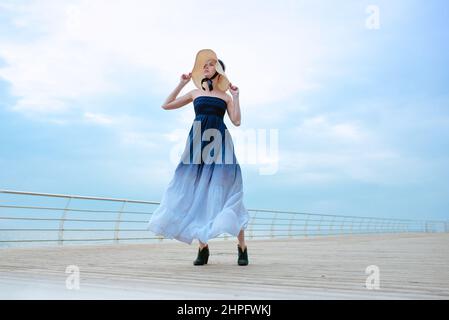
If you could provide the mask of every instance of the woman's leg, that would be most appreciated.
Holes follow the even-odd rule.
[[[239,232],[238,237],[239,245],[242,249],[243,250],[244,250],[246,246],[244,236],[244,231],[243,229]]]
[[[200,249],[205,248],[203,247],[207,246],[207,243],[204,243],[199,240],[199,245]]]

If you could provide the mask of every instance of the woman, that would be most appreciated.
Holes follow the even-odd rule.
[[[161,108],[168,110],[180,108],[193,101],[195,112],[195,119],[188,136],[182,157],[157,209],[153,213],[148,225],[149,230],[164,237],[181,241],[191,244],[194,238],[199,240],[198,256],[194,261],[194,266],[207,264],[209,256],[208,240],[225,232],[238,237],[238,265],[248,265],[247,248],[244,237],[244,231],[248,225],[249,215],[243,203],[243,190],[241,170],[235,156],[233,143],[223,119],[226,112],[234,125],[239,126],[241,119],[238,88],[230,83],[225,73],[225,65],[211,49],[203,49],[198,52],[192,72],[182,75],[179,84],[166,100]],[[178,94],[191,78],[197,88],[178,98]],[[229,89],[231,96],[225,92]]]

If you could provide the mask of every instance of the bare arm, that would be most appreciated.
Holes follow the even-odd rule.
[[[181,77],[181,79],[179,83],[176,87],[170,94],[167,98],[164,103],[161,107],[166,110],[170,110],[179,108],[193,101],[192,93],[194,90],[191,91],[178,98],[177,97],[178,95],[186,84],[190,81],[191,77],[191,73],[187,74],[189,75],[183,74]]]
[[[228,102],[227,109],[228,115],[232,123],[236,126],[240,126],[241,122],[241,113],[239,99],[239,92],[237,87],[232,85],[231,84],[230,89],[232,95],[232,99]]]

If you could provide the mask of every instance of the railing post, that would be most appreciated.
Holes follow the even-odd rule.
[[[291,233],[292,229],[291,231],[292,227],[292,224],[294,220],[294,215],[292,214],[290,219],[288,231],[288,238],[292,238],[292,231]]]
[[[378,219],[375,219],[375,224],[374,231],[375,233],[379,233],[380,224]]]
[[[63,245],[64,237],[64,226],[69,206],[72,198],[70,197],[69,197],[66,205],[60,219],[58,237],[58,243],[59,245]]]
[[[363,216],[361,219],[360,217],[359,232],[358,231],[359,234],[364,232],[362,232],[362,227],[364,219]]]
[[[369,218],[368,221],[366,228],[367,228],[367,233],[370,234],[371,234],[370,230],[371,226],[371,223],[373,219],[371,218]]]
[[[385,225],[386,221],[383,219],[382,219],[379,225],[380,233],[386,233],[385,230]]]
[[[407,224],[403,224],[400,220],[395,220],[393,224],[393,230],[395,233],[406,232],[407,229],[408,231],[408,226]]]
[[[387,234],[388,233],[393,233],[391,229],[392,221],[390,220],[386,220],[389,222],[386,222],[386,226],[385,226]]]
[[[317,234],[318,235],[322,235],[320,234],[321,232],[321,224],[324,216],[321,216],[318,227]]]
[[[397,233],[397,229],[396,228],[397,222],[393,220],[391,222],[391,232],[396,233]]]
[[[275,223],[278,213],[279,212],[276,212],[272,220],[271,227],[270,237],[273,238],[274,238],[274,227]]]
[[[309,214],[305,215],[307,216],[305,221],[304,224],[304,235],[305,237],[309,236],[307,234],[308,228],[307,230],[308,222],[310,216]]]
[[[329,231],[328,235],[332,235],[334,222],[336,217],[334,216],[333,216],[329,230]]]
[[[253,218],[252,216],[252,221],[249,225],[249,239],[253,239],[254,226],[256,218],[258,211],[255,211]]]
[[[343,217],[342,220],[342,222],[340,226],[340,234],[343,234],[343,229],[345,222],[345,217]]]
[[[388,233],[388,227],[387,229],[388,220],[382,219],[381,222],[380,227],[381,233]]]
[[[354,218],[352,216],[351,220],[350,231],[351,234],[353,234],[353,228]]]
[[[118,244],[119,242],[119,235],[121,220],[122,214],[125,206],[127,202],[127,200],[124,200],[121,208],[119,212],[118,213],[115,225],[114,240],[114,242]]]

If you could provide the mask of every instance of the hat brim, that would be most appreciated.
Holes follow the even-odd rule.
[[[209,59],[213,59],[217,62],[215,67],[220,76],[217,85],[218,89],[222,91],[228,91],[230,84],[230,82],[221,65],[218,61],[217,55],[213,50],[209,49],[202,49],[197,53],[194,65],[192,72],[192,79],[194,83],[197,88],[202,90],[201,86],[201,82],[204,77],[203,68],[205,64]]]

